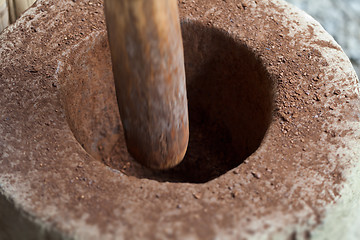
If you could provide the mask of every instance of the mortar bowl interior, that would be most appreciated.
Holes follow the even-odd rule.
[[[190,137],[188,149],[184,159],[179,165],[172,169],[165,171],[153,170],[143,167],[134,160],[127,151],[121,122],[117,106],[110,54],[106,32],[93,36],[74,48],[63,61],[63,66],[59,74],[60,96],[69,126],[77,140],[90,155],[112,168],[119,170],[129,176],[152,179],[162,182],[179,182],[204,183],[216,178],[236,167],[257,150],[263,140],[272,118],[273,92],[273,83],[261,61],[252,50],[240,41],[234,39],[223,31],[191,21],[183,21],[182,25],[190,128]]]

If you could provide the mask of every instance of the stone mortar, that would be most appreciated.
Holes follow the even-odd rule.
[[[290,239],[355,239],[359,238],[360,183],[357,178],[360,173],[360,154],[359,91],[358,80],[349,60],[331,36],[312,17],[280,0],[248,1],[225,0],[181,0],[179,4],[183,32],[190,120],[190,145],[184,164],[173,170],[164,172],[154,172],[137,165],[126,152],[114,92],[110,58],[103,15],[103,1],[62,1],[40,0],[13,25],[7,28],[0,36],[0,175],[0,239]]]

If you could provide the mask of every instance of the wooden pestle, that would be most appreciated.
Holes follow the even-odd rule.
[[[168,169],[181,162],[187,149],[189,134],[187,101],[183,49],[178,10],[177,0],[105,0],[105,13],[109,39],[117,98],[121,119],[123,124],[128,151],[140,163],[153,169]]]

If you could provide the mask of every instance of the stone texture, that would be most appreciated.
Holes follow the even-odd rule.
[[[15,22],[21,15],[24,11],[30,7],[35,1],[36,0],[0,0],[0,33],[10,24]]]
[[[155,179],[130,176],[95,159],[85,149],[74,135],[75,131],[69,127],[69,115],[64,106],[66,80],[70,87],[84,84],[79,79],[69,82],[68,74],[82,66],[89,80],[102,81],[102,70],[97,74],[88,63],[87,55],[100,59],[106,57],[107,41],[101,1],[67,1],[41,0],[14,25],[6,29],[0,37],[0,88],[0,157],[0,213],[1,219],[0,236],[4,238],[49,239],[290,239],[311,237],[315,239],[358,239],[359,214],[360,131],[358,103],[359,99],[358,80],[348,58],[330,36],[319,24],[303,12],[288,6],[284,1],[245,1],[241,4],[234,0],[216,0],[180,1],[181,20],[188,26],[186,48],[199,57],[188,62],[194,73],[217,66],[209,64],[208,58],[223,66],[235,64],[203,76],[205,80],[226,79],[209,93],[215,98],[237,102],[243,81],[242,75],[236,71],[240,62],[263,84],[268,84],[261,75],[266,75],[272,81],[275,92],[273,115],[265,137],[257,150],[242,163],[213,180],[199,184],[175,181],[159,181]],[[236,110],[223,103],[217,110],[222,110],[228,122],[232,123],[230,116],[242,116]],[[83,100],[91,110],[95,101]],[[94,113],[101,115],[103,109],[95,108]],[[221,55],[223,48],[227,48],[228,56]],[[219,94],[228,85],[228,94]],[[84,114],[84,118],[91,119],[94,115]],[[114,114],[110,109],[104,113]],[[253,91],[260,96],[264,93]],[[79,92],[82,97],[87,93]]]
[[[314,1],[310,0],[286,0],[295,5],[308,13],[321,23],[325,30],[329,32],[344,50],[351,60],[358,75],[360,75],[360,1],[356,0],[344,0],[340,1],[336,0],[318,0]]]

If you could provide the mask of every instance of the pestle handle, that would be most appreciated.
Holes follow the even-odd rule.
[[[117,98],[121,119],[123,124],[128,151],[137,161],[146,166],[156,169],[166,169],[174,166],[181,162],[187,149],[189,134],[187,101],[183,49],[178,9],[177,0],[105,0],[105,13],[109,39]]]

